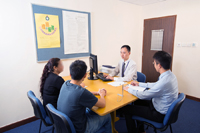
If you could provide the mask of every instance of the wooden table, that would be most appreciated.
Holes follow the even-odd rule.
[[[103,108],[99,108],[95,106],[92,109],[94,112],[101,116],[103,116],[110,113],[111,115],[112,132],[114,133],[118,133],[115,128],[115,122],[119,120],[120,119],[116,117],[116,110],[132,102],[137,100],[138,98],[129,93],[125,91],[124,90],[124,95],[121,101],[119,101],[121,98],[122,97],[117,95],[120,94],[122,94],[122,86],[115,87],[107,84],[110,82],[114,82],[113,81],[105,82],[99,79],[97,80],[88,80],[86,77],[85,80],[82,82],[87,86],[86,89],[90,91],[97,91],[100,89],[104,88],[107,90],[107,94],[105,97],[106,102],[106,106]],[[66,81],[71,79],[70,76],[66,76],[62,78]],[[101,96],[95,96],[98,98]],[[131,82],[126,82],[129,83]]]

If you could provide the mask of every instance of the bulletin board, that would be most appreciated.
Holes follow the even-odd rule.
[[[37,60],[38,62],[45,61],[49,60],[51,58],[55,58],[55,57],[63,59],[81,57],[89,56],[91,52],[91,28],[90,13],[86,12],[56,8],[38,5],[32,4],[33,16],[34,25],[36,42]]]

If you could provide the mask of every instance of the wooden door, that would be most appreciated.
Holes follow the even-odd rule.
[[[149,82],[154,82],[158,80],[159,74],[155,69],[152,63],[153,61],[153,55],[158,51],[154,50],[151,50],[151,42],[152,30],[155,30],[164,29],[163,34],[163,39],[162,50],[167,52],[171,54],[173,60],[173,53],[174,43],[175,31],[176,19],[176,15],[172,16],[169,16],[157,18],[147,19],[144,20],[144,24],[143,39],[143,47],[142,66],[142,74],[143,72],[146,76],[146,81]],[[172,66],[171,64],[171,68],[172,70]]]

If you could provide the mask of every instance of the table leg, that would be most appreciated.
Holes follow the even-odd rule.
[[[115,122],[118,120],[116,116],[116,111],[114,111],[110,113],[111,115],[111,119],[112,129],[112,133],[118,133],[115,128]]]

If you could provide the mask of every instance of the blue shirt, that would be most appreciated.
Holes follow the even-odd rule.
[[[58,99],[57,105],[57,109],[67,115],[71,120],[74,125],[75,129],[77,133],[84,133],[86,129],[86,124],[87,120],[86,115],[86,107],[88,108],[92,108],[96,103],[98,100],[93,94],[84,88],[83,88],[80,86],[73,84],[70,83],[70,80],[68,80],[62,85]]]
[[[134,90],[130,88],[129,87],[128,92],[134,95],[140,99],[152,99],[152,103],[153,103],[155,109],[162,114],[166,114],[168,110],[168,109],[173,102],[178,98],[178,83],[175,75],[169,70],[160,75],[158,81],[154,83],[139,83],[139,86],[147,88],[151,88],[148,90],[144,91],[140,91]]]

